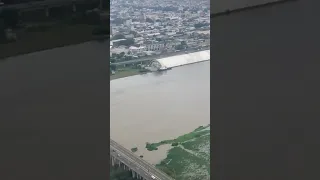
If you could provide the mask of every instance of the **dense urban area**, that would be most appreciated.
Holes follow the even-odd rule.
[[[116,75],[116,64],[124,64],[123,61],[139,62],[139,60],[151,60],[157,57],[168,56],[179,53],[184,53],[209,48],[210,44],[210,2],[207,0],[196,1],[186,0],[166,0],[162,1],[152,0],[140,0],[136,1],[118,0],[112,0],[110,6],[111,40],[110,44],[111,70],[112,75]],[[131,75],[128,72],[124,76]],[[129,71],[127,67],[124,71]],[[117,77],[123,77],[120,75]]]
[[[161,1],[153,0],[139,0],[135,1],[121,0],[112,0],[110,6],[110,72],[111,80],[146,72],[153,60],[165,57],[206,50],[210,49],[210,0],[205,0],[196,1],[188,0],[165,0]],[[157,150],[157,146],[159,146],[172,143],[172,149],[166,153],[171,157],[162,160],[156,167],[170,176],[175,179],[194,179],[209,179],[210,176],[208,155],[210,152],[209,148],[208,129],[205,128],[201,131],[195,131],[181,136],[174,140],[164,140],[159,143],[147,144],[146,147],[149,151]],[[111,171],[111,179],[117,180],[124,179],[133,179],[132,175],[121,168],[115,167]],[[192,165],[194,171],[186,173],[185,170],[190,169]],[[187,141],[192,141],[193,144],[187,146]],[[138,149],[132,148],[134,154]],[[202,147],[201,152],[198,152],[200,147]],[[140,158],[144,158],[141,154]]]

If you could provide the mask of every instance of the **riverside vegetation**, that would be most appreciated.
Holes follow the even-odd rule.
[[[175,179],[176,180],[210,180],[210,124],[209,124],[205,126],[200,126],[193,131],[184,135],[180,136],[176,139],[166,140],[160,142],[154,143],[146,143],[146,147],[149,151],[153,151],[157,150],[159,146],[167,144],[171,144],[172,148],[167,152],[167,157],[155,166],[159,169]],[[119,178],[123,178],[121,180],[129,180],[133,179],[131,176],[130,172],[114,167],[113,167],[111,171],[111,179],[116,180],[120,180]],[[130,150],[135,153],[138,149],[135,147]],[[140,157],[143,158],[142,154]]]
[[[172,177],[177,180],[206,180],[210,179],[210,124],[206,126],[201,126],[197,128],[193,131],[184,135],[178,137],[178,138],[170,140],[166,140],[156,143],[147,143],[146,147],[149,151],[153,151],[157,150],[159,146],[167,144],[171,144],[172,148],[167,152],[167,157],[155,166]]]
[[[157,165],[157,167],[171,176],[177,180],[209,180],[210,178],[210,125],[198,128],[192,132],[182,136],[178,137],[172,144],[173,148],[169,150],[166,158]]]

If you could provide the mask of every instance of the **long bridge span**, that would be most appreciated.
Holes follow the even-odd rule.
[[[110,158],[112,166],[113,166],[117,165],[123,168],[123,169],[131,171],[133,177],[144,180],[175,180],[163,172],[157,169],[156,167],[145,161],[141,158],[137,156],[130,151],[125,148],[111,139],[110,140]]]

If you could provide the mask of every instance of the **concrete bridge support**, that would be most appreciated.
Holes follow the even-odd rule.
[[[114,156],[110,156],[111,165],[113,166],[117,166],[123,169],[131,172],[133,178],[140,179],[138,180],[143,180],[145,179],[136,172],[129,167],[127,165],[120,161],[115,157]]]
[[[132,177],[135,178],[136,178],[136,172],[132,171],[131,170],[132,174]]]

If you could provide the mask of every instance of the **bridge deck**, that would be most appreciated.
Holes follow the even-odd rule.
[[[151,175],[155,176],[157,180],[172,180],[174,179],[168,176],[168,175],[162,172],[152,165],[141,158],[137,156],[130,151],[125,148],[114,141],[110,139],[110,154],[120,160],[134,171],[136,172],[145,179],[150,180],[148,179],[152,180]]]

